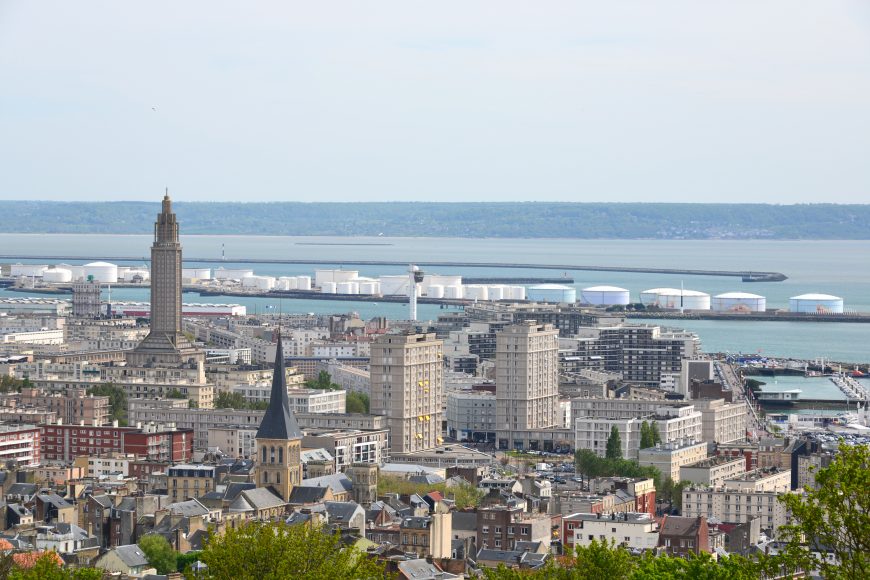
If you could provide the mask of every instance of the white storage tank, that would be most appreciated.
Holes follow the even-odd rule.
[[[126,282],[133,282],[146,281],[150,279],[150,271],[146,269],[128,268],[126,272],[123,273],[122,279]]]
[[[789,298],[789,311],[803,313],[824,314],[843,313],[844,309],[844,303],[842,298],[836,296],[824,294],[811,293]]]
[[[445,287],[445,298],[452,299],[464,299],[463,285],[451,285]]]
[[[44,281],[48,283],[64,283],[72,281],[72,273],[70,270],[62,268],[49,268],[44,270],[42,276]]]
[[[741,292],[729,292],[714,296],[711,301],[711,310],[718,312],[766,312],[766,297],[754,294]]]
[[[254,274],[253,270],[249,269],[226,268],[220,267],[214,271],[214,278],[218,280],[240,280],[247,276],[253,276]]]
[[[445,286],[438,284],[433,284],[428,286],[427,291],[427,296],[433,298],[444,298],[445,292]]]
[[[511,294],[510,298],[513,300],[526,300],[526,287],[517,285],[519,286],[510,286]]]
[[[318,270],[315,270],[315,285],[322,287],[323,283],[328,282],[333,282],[337,284],[343,282],[354,280],[359,277],[359,272],[354,270],[330,269],[322,269]]]
[[[581,289],[581,303],[597,306],[626,305],[630,303],[630,294],[628,290],[623,288],[612,286],[594,286]]]
[[[212,276],[210,268],[182,268],[182,277],[189,279],[206,280],[210,280]]]
[[[276,281],[274,277],[268,276],[259,276],[253,275],[251,276],[242,277],[242,286],[246,288],[252,288],[263,291],[273,290]]]
[[[421,286],[426,289],[433,285],[439,285],[443,287],[454,285],[462,285],[462,277],[455,275],[425,274]]]
[[[72,275],[72,280],[75,281],[84,279],[84,267],[80,265],[59,264],[55,267],[62,269],[66,269],[70,271]]]
[[[365,295],[375,295],[379,294],[379,283],[376,281],[364,281],[359,283],[359,293]]]
[[[293,290],[297,289],[298,285],[298,279],[295,277],[288,277],[279,277],[276,283],[276,288],[283,290]]]
[[[112,284],[118,282],[118,267],[114,264],[103,262],[94,262],[84,265],[84,276],[87,278],[92,276],[94,280],[104,283]]]
[[[539,302],[564,303],[572,303],[576,302],[576,288],[558,284],[540,284],[528,288],[526,294],[528,300]]]
[[[472,284],[470,285],[464,285],[463,290],[465,298],[471,300],[489,300],[488,288],[484,285]]]
[[[488,299],[492,301],[503,300],[505,297],[505,286],[501,285],[491,285],[487,287]]]
[[[387,276],[381,276],[379,279],[381,292],[384,296],[397,295],[409,295],[409,285],[410,283],[408,275],[389,275]]]
[[[352,281],[337,282],[336,293],[341,294],[354,295],[359,294],[359,283]]]
[[[692,310],[709,310],[711,304],[710,295],[702,292],[684,289],[666,288],[656,288],[642,292],[640,298],[642,303],[647,306],[657,306],[664,309],[670,309],[677,310],[681,309]]]
[[[337,284],[334,282],[324,282],[321,288],[321,293],[326,294],[336,294],[337,290]]]
[[[310,291],[312,288],[312,280],[310,276],[296,276],[297,282],[297,289],[306,291]]]
[[[121,280],[126,281],[127,279],[127,273],[132,269],[128,266],[118,266],[117,271],[118,279]]]
[[[11,266],[11,275],[14,277],[22,276],[31,277],[41,277],[45,270],[49,269],[48,265],[44,265],[22,264],[18,263]]]

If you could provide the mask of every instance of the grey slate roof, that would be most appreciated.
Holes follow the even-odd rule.
[[[147,566],[149,563],[143,551],[136,544],[131,544],[129,545],[124,545],[114,548],[115,552],[125,565],[131,568],[142,566]]]
[[[428,562],[424,559],[416,559],[403,561],[398,563],[398,569],[405,577],[415,580],[449,580],[458,579],[459,576],[443,571],[438,568],[433,564]]]
[[[302,434],[294,414],[290,406],[286,383],[284,355],[280,333],[278,338],[270,400],[265,414],[256,435],[256,439],[272,439],[283,440],[301,438]]]
[[[414,483],[430,485],[441,483],[445,482],[444,478],[436,474],[417,474],[409,477],[408,480]]]
[[[171,513],[190,517],[191,516],[204,515],[209,513],[209,510],[198,501],[194,499],[190,500],[170,504],[166,507]]]
[[[52,493],[50,494],[38,494],[37,498],[44,503],[49,503],[60,509],[65,508],[72,507],[72,504],[68,502],[56,494]]]
[[[265,509],[287,505],[283,499],[277,496],[269,488],[257,488],[243,491],[239,494],[255,509]]]
[[[13,483],[6,491],[6,495],[21,496],[27,496],[31,497],[35,495],[38,490],[38,486],[36,484],[22,483]]]
[[[289,503],[294,504],[308,504],[317,503],[323,501],[325,495],[328,487],[324,486],[310,486],[305,485],[294,487],[289,498]]]
[[[345,473],[338,473],[304,480],[301,485],[311,487],[330,487],[334,494],[346,493],[352,491],[352,482]]]
[[[345,523],[349,522],[360,506],[355,502],[333,502],[329,501],[324,503],[326,511],[329,517],[330,522],[341,522]]]
[[[473,512],[466,512],[456,511],[452,513],[452,530],[472,531],[476,531],[477,527],[477,513]]]

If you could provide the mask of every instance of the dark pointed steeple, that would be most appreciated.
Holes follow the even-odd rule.
[[[270,439],[283,440],[303,437],[293,412],[290,407],[286,384],[285,369],[282,339],[279,332],[277,344],[273,378],[270,401],[267,409],[256,435],[256,439]]]

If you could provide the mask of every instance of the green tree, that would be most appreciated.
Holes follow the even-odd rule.
[[[138,541],[138,545],[145,554],[150,565],[156,568],[158,574],[165,574],[176,571],[178,554],[172,548],[166,538],[158,534],[149,534],[144,536]]]
[[[837,454],[828,467],[819,470],[815,477],[817,489],[806,488],[803,494],[785,494],[779,498],[791,513],[792,523],[780,529],[780,533],[787,542],[788,548],[780,559],[772,559],[772,564],[786,570],[791,570],[798,566],[806,570],[817,569],[824,578],[837,579],[870,578],[870,446],[864,445],[849,446],[841,443]],[[812,553],[821,547],[825,547],[833,553],[839,563],[817,558]]]
[[[652,439],[652,446],[661,443],[661,438],[657,422],[651,422],[650,428]]]
[[[118,420],[120,425],[126,425],[127,421],[127,397],[123,388],[110,383],[103,383],[89,389],[88,394],[99,396],[109,396],[111,420]]]
[[[361,413],[368,414],[370,407],[370,401],[367,394],[353,391],[347,393],[346,400],[346,413]]]
[[[620,459],[623,457],[621,439],[619,432],[615,424],[613,425],[606,444],[606,459],[612,459],[610,460]]]
[[[356,579],[383,578],[385,574],[385,566],[352,547],[342,546],[339,534],[332,534],[322,527],[303,525],[288,526],[282,523],[264,522],[252,522],[237,528],[228,528],[224,534],[210,536],[199,559],[209,567],[198,578],[246,580],[282,580],[290,577],[295,580]],[[189,579],[194,576],[188,572]]]
[[[640,449],[645,449],[654,446],[652,431],[648,422],[644,420],[641,425],[640,434]]]
[[[672,478],[668,475],[663,482],[661,487],[657,490],[657,496],[664,501],[668,502],[672,502],[673,493],[675,484]]]
[[[305,387],[313,389],[334,390],[340,390],[341,386],[332,382],[330,374],[326,371],[320,371],[316,379],[304,381]]]
[[[177,559],[177,571],[183,573],[187,571],[189,566],[190,567],[200,559],[201,551],[194,551],[183,554],[178,554]]]
[[[103,576],[103,570],[92,568],[85,568],[73,569],[65,568],[60,565],[59,557],[56,552],[46,551],[36,559],[32,566],[26,567],[14,567],[9,571],[8,576],[2,576],[10,580],[101,580]]]
[[[174,399],[185,399],[186,397],[179,389],[175,388],[172,388],[167,394],[167,398]]]
[[[221,409],[225,408],[244,409],[247,407],[247,401],[241,393],[221,391],[216,395],[214,402],[214,407]]]

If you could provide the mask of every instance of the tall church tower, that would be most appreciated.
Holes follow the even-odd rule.
[[[167,192],[162,202],[162,211],[158,215],[154,227],[154,241],[151,248],[151,318],[149,334],[135,349],[127,354],[127,361],[129,366],[145,366],[149,364],[166,365],[195,364],[204,362],[204,354],[193,346],[181,332],[182,258],[182,249],[179,239],[179,226]]]
[[[293,489],[302,483],[301,448],[302,433],[290,406],[286,383],[284,358],[282,340],[279,333],[270,400],[262,421],[256,434],[256,450],[255,482],[258,487],[270,487],[287,502]]]

